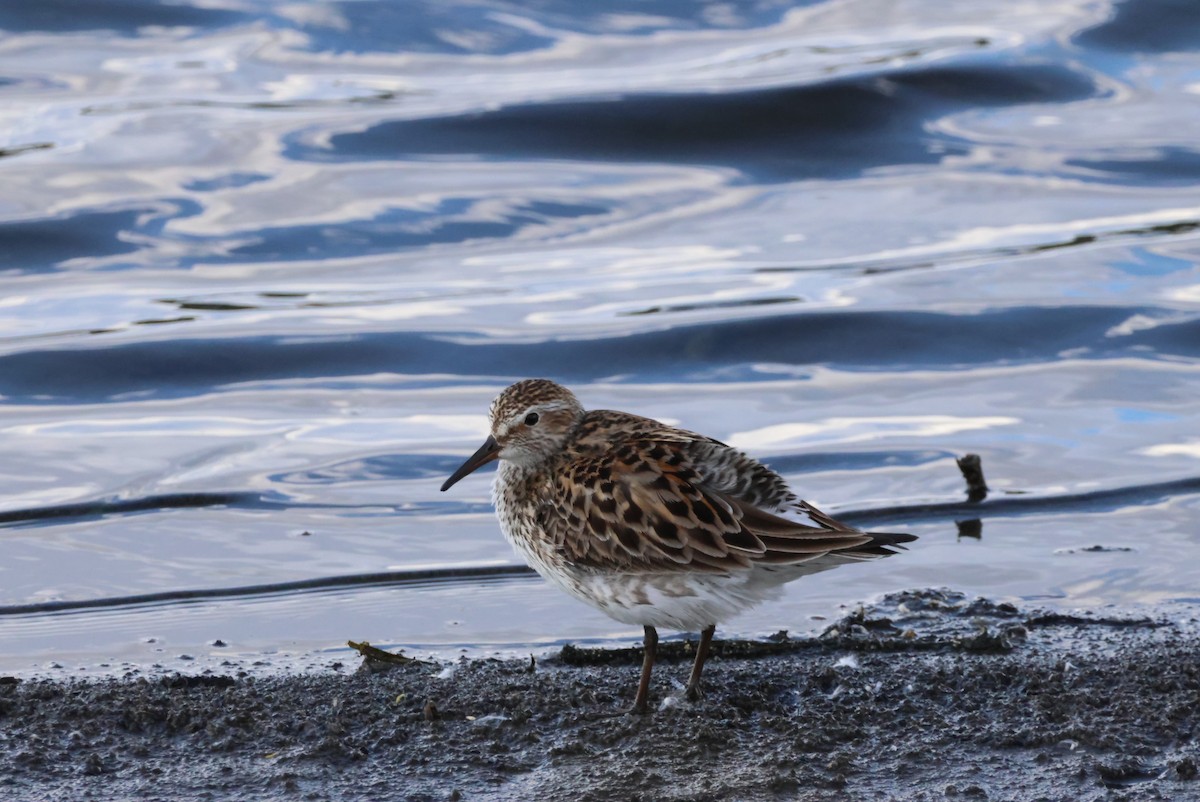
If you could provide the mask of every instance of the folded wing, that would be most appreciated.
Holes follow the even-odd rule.
[[[643,439],[622,443],[602,453],[576,458],[559,473],[548,501],[539,511],[540,523],[564,558],[581,567],[634,572],[669,572],[677,570],[742,571],[758,566],[794,566],[835,553],[849,559],[867,559],[891,553],[891,548],[914,537],[907,535],[876,535],[846,526],[801,501],[796,505],[816,526],[789,520],[730,493],[726,482],[706,481],[703,466],[690,457],[687,440]],[[756,466],[781,483],[780,478],[756,462]],[[749,459],[730,449],[740,459]]]

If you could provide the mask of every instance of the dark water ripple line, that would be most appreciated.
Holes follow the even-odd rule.
[[[345,505],[291,501],[281,494],[263,494],[241,491],[219,492],[164,494],[131,499],[99,499],[75,503],[18,509],[0,512],[0,527],[38,522],[103,518],[108,515],[163,511],[173,509],[203,508],[214,507],[261,510],[305,509],[363,511],[364,505]],[[386,510],[388,515],[398,516],[423,513],[441,513],[460,514],[490,511],[491,506],[453,501],[431,501],[419,505],[379,504],[367,505],[365,509]],[[445,473],[431,474],[431,488],[441,481]],[[455,462],[459,458],[447,457],[448,463]]]
[[[746,381],[765,380],[752,364],[821,365],[847,370],[898,372],[917,369],[963,370],[975,366],[1014,365],[1061,362],[1063,353],[1078,353],[1080,359],[1200,357],[1200,315],[1179,319],[1175,309],[1151,306],[1046,306],[1000,308],[968,313],[912,311],[810,311],[786,315],[737,318],[567,340],[548,332],[543,340],[507,341],[475,332],[372,332],[342,339],[296,343],[288,336],[247,336],[236,338],[160,339],[95,347],[28,350],[0,355],[0,393],[9,403],[36,404],[93,403],[136,392],[153,399],[185,397],[240,383],[284,379],[367,375],[400,371],[409,375],[442,375],[451,364],[459,376],[514,378],[539,375],[572,384],[623,374],[628,382],[694,381],[739,365]],[[1109,333],[1137,314],[1160,323],[1116,337]]]
[[[5,147],[0,147],[0,158],[5,158],[39,150],[51,149],[55,147],[54,143],[48,142],[33,142],[35,143],[18,144]],[[4,86],[4,81],[0,79],[0,86]]]
[[[929,122],[964,110],[1034,104],[1063,104],[1099,96],[1103,92],[1092,76],[1072,66],[1050,63],[996,62],[890,70],[875,75],[836,79],[818,84],[733,92],[649,93],[610,98],[555,101],[508,106],[492,111],[383,122],[360,132],[335,134],[327,144],[313,145],[298,135],[285,139],[284,157],[300,161],[389,160],[403,157],[473,154],[504,160],[527,158],[714,165],[732,167],[765,183],[805,177],[845,177],[880,166],[934,164],[969,151],[972,143],[952,136],[931,134]]]
[[[533,569],[523,565],[498,565],[396,571],[322,577],[284,582],[222,588],[184,589],[123,596],[76,600],[64,600],[0,606],[0,617],[79,612],[101,609],[117,609],[147,606],[161,606],[178,602],[192,603],[231,597],[249,598],[351,587],[392,587],[416,584],[456,582],[475,582],[488,579],[534,575]]]
[[[164,605],[180,602],[193,603],[232,597],[247,598],[357,587],[385,588],[431,584],[472,583],[497,579],[532,577],[534,571],[525,565],[511,564],[409,570],[333,576],[247,586],[175,590],[124,596],[77,600],[64,600],[0,606],[0,618]],[[1153,504],[1173,497],[1200,494],[1200,475],[1166,482],[1143,484],[1078,493],[1040,496],[1024,495],[1006,496],[978,503],[964,502],[905,505],[838,512],[837,517],[845,522],[862,526],[882,522],[904,521],[909,524],[921,522],[1076,511],[1094,513],[1127,506]]]
[[[129,499],[100,499],[82,502],[4,511],[0,511],[0,525],[53,519],[98,517],[113,514],[183,508],[197,508],[219,506],[250,508],[265,508],[279,506],[268,502],[261,494],[250,492],[204,492],[190,493],[161,494]]]

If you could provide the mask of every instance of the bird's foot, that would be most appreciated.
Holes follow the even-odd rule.
[[[647,702],[643,700],[643,701],[635,703],[627,712],[628,715],[635,716],[639,716],[647,714],[649,711],[649,706]]]

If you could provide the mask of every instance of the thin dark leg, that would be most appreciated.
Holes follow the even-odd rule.
[[[655,628],[651,626],[644,626],[644,657],[642,671],[634,706],[633,713],[646,713],[649,689],[652,670],[655,661],[658,638]]]
[[[686,696],[689,701],[697,701],[700,697],[700,680],[704,665],[708,655],[712,638],[715,632],[715,624],[706,628],[702,632],[690,678],[686,690]]]

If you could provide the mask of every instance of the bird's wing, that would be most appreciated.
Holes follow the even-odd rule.
[[[582,454],[567,462],[557,474],[550,493],[539,511],[540,523],[564,557],[576,565],[606,570],[660,572],[686,569],[724,572],[748,569],[755,565],[793,565],[837,551],[854,558],[854,549],[873,543],[872,536],[839,523],[819,512],[821,526],[810,526],[775,515],[706,482],[701,469],[689,455],[690,438],[641,438],[618,443],[600,453]]]

